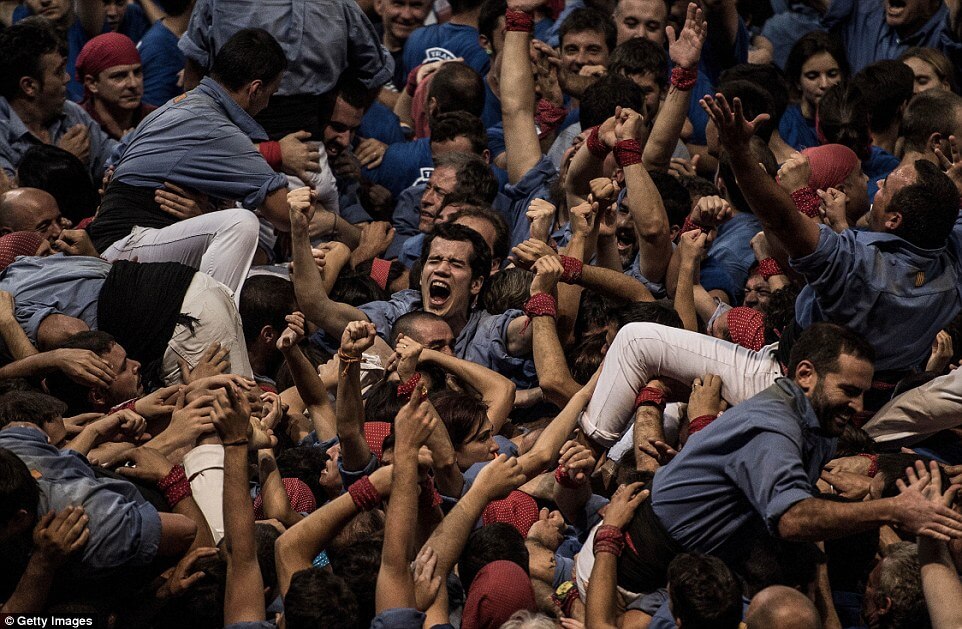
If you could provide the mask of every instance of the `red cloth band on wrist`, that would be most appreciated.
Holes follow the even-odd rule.
[[[666,395],[662,390],[652,387],[645,386],[638,394],[635,401],[635,409],[642,405],[648,405],[655,406],[663,410],[666,404]]]
[[[766,281],[771,277],[777,275],[782,275],[785,273],[775,258],[766,258],[759,262],[758,269],[759,272]]]
[[[535,119],[540,131],[539,138],[542,138],[556,129],[563,121],[567,115],[567,109],[562,106],[558,106],[543,97],[542,99],[538,100]]]
[[[690,420],[689,425],[689,431],[688,429],[689,436],[705,428],[719,416],[717,415],[708,414],[706,415],[702,415]]]
[[[559,280],[565,283],[574,284],[581,280],[584,265],[582,261],[573,257],[562,255],[560,257],[564,270]]]
[[[703,230],[708,231],[704,227],[696,223],[689,216],[686,217],[680,232],[679,231],[679,235],[685,233],[689,231],[698,230]]]
[[[625,544],[625,535],[619,528],[611,525],[601,525],[595,533],[593,548],[594,553],[608,552],[620,557]]]
[[[381,499],[376,489],[371,482],[368,476],[364,476],[348,487],[348,492],[358,509],[362,511],[369,511],[380,505]]]
[[[594,157],[600,160],[604,160],[611,151],[611,149],[600,139],[599,132],[599,128],[598,126],[592,127],[586,141],[586,144],[589,151]]]
[[[671,85],[682,91],[687,91],[692,89],[697,81],[698,73],[697,67],[689,69],[678,66],[672,68],[670,80]]]
[[[118,412],[122,410],[131,410],[136,412],[136,403],[139,398],[134,398],[119,404],[113,407],[109,410],[108,414],[112,414]]]
[[[557,302],[554,296],[546,293],[537,293],[528,299],[524,306],[523,311],[529,317],[546,316],[557,317]]]
[[[383,290],[387,290],[389,276],[392,264],[391,261],[379,258],[373,258],[370,276],[378,285]]]
[[[615,158],[618,165],[623,168],[632,165],[642,163],[642,148],[639,142],[634,139],[620,140],[614,147]]]
[[[865,453],[861,453],[857,456],[867,457],[870,461],[870,466],[868,470],[866,475],[874,478],[878,471],[878,455]]]
[[[565,488],[575,488],[580,487],[582,483],[579,483],[568,474],[564,467],[559,465],[555,471],[554,477],[556,482],[561,486]]]
[[[795,204],[797,209],[802,213],[811,218],[819,218],[819,209],[821,201],[818,195],[814,189],[810,187],[805,187],[792,192],[790,196]]]
[[[531,33],[534,29],[534,18],[532,13],[508,8],[505,15],[505,28],[506,32],[524,32]]]
[[[397,386],[397,394],[400,399],[408,399],[414,391],[421,379],[421,374],[417,372],[403,383]]]
[[[413,98],[415,94],[417,86],[417,73],[420,68],[422,64],[413,68],[408,74],[406,81],[405,90],[408,95]]]
[[[268,141],[262,142],[258,145],[258,150],[273,170],[277,171],[281,170],[282,158],[279,142],[273,141]]]
[[[175,465],[166,476],[157,483],[157,487],[161,490],[171,509],[182,500],[187,497],[193,495],[188,481],[186,477],[183,465]]]

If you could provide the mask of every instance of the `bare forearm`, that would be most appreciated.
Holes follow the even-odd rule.
[[[955,629],[962,626],[962,586],[947,544],[921,535],[918,539],[918,553],[924,597],[927,603],[933,629]]]
[[[382,557],[376,591],[376,607],[377,611],[399,607],[414,607],[414,586],[408,565],[414,554],[414,536],[410,534],[417,527],[418,498],[417,489],[418,485],[417,448],[398,447],[392,487],[392,496],[387,508],[386,519],[390,526],[385,527]]]
[[[581,286],[595,291],[610,297],[630,302],[654,301],[652,294],[641,282],[620,272],[591,265],[584,265],[580,282]]]
[[[0,609],[0,614],[23,614],[38,613],[43,611],[57,568],[40,559],[39,552],[30,558],[25,571],[21,577],[14,591]]]
[[[616,613],[617,558],[613,553],[602,552],[595,555],[595,561],[590,576],[586,604],[586,611],[585,626],[602,629],[616,629],[618,625]]]
[[[531,34],[519,31],[509,31],[505,33],[503,59],[501,66],[501,101],[505,135],[507,168],[509,181],[516,183],[532,168],[536,165],[542,154],[542,150],[534,123],[535,104],[534,91],[534,81],[529,60],[529,51]]]
[[[361,320],[366,318],[361,311],[346,304],[340,304],[330,299],[322,281],[321,275],[313,257],[308,232],[298,227],[294,227],[291,232],[292,248],[292,258],[295,270],[292,280],[298,304],[307,319],[333,336],[339,337],[347,323],[353,320]]]
[[[282,595],[286,595],[292,575],[297,572],[311,567],[313,559],[319,554],[358,511],[350,495],[345,493],[315,511],[296,525],[290,528],[279,537],[275,545],[275,554],[279,588]]]
[[[17,360],[0,368],[0,379],[4,379],[21,378],[44,374],[56,369],[56,362],[54,352],[50,352],[36,353],[32,354]]]
[[[579,384],[574,380],[568,368],[563,349],[557,331],[555,322],[549,317],[534,317],[532,321],[533,333],[533,352],[536,371],[540,385],[546,400],[562,408],[580,388]]]
[[[625,176],[627,191],[625,201],[630,211],[640,246],[639,257],[642,274],[652,281],[660,281],[664,278],[672,252],[670,240],[670,226],[666,211],[659,192],[643,164],[634,164],[625,168]]]
[[[421,355],[422,360],[435,364],[478,391],[488,408],[488,416],[494,425],[494,433],[498,432],[507,419],[514,405],[516,386],[512,381],[498,373],[479,364],[464,360],[432,350],[424,349]]]
[[[646,168],[663,172],[667,171],[673,154],[679,140],[690,105],[691,90],[678,90],[674,85],[669,87],[668,95],[660,106],[651,132],[643,152],[643,162]]]
[[[892,515],[892,499],[871,500],[866,502],[846,503],[832,502],[813,497],[799,502],[788,509],[781,517],[778,524],[780,537],[792,541],[817,541],[836,538],[875,528],[895,521]]]
[[[519,459],[527,479],[531,479],[547,469],[551,462],[555,461],[562,446],[577,425],[578,418],[588,401],[588,396],[583,389],[574,395],[562,410],[543,431],[530,451],[522,455]]]
[[[312,365],[299,347],[293,346],[285,355],[297,391],[302,401],[308,408],[319,440],[324,441],[332,439],[336,434],[334,412],[330,405],[327,392]]]
[[[371,453],[364,437],[363,430],[364,410],[361,396],[359,376],[360,369],[358,363],[352,363],[342,368],[338,384],[336,409],[337,427],[337,432],[341,445],[341,457],[345,470],[354,471],[363,469],[370,460]]]
[[[259,474],[264,513],[266,518],[279,520],[285,527],[290,527],[304,518],[293,510],[274,457],[270,450],[262,450],[258,452]]]
[[[225,545],[227,557],[227,582],[224,601],[225,625],[235,622],[264,619],[263,580],[258,566],[254,533],[254,521],[249,491],[246,445],[224,447],[224,475],[223,506],[225,514],[231,514],[224,520],[225,532]]]
[[[447,515],[434,532],[426,544],[435,550],[437,554],[437,563],[435,573],[442,576],[442,580],[449,574],[460,556],[469,535],[474,526],[488,502],[487,498],[473,486]]]
[[[621,264],[621,259],[617,247],[617,240],[614,236],[598,237],[597,243],[595,260],[596,259],[598,267],[605,268],[621,273],[623,272]]]
[[[674,308],[681,319],[686,330],[698,332],[698,320],[695,307],[694,288],[694,262],[689,260],[684,260],[679,267],[678,279],[674,296]]]
[[[19,324],[15,318],[11,318],[0,322],[0,334],[10,353],[15,360],[21,360],[38,353],[37,348],[32,345],[23,329]]]

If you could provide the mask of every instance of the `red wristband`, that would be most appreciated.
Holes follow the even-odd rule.
[[[369,511],[380,505],[381,499],[376,489],[371,482],[368,476],[363,476],[348,488],[348,492],[358,509],[362,511]]]
[[[157,486],[164,495],[171,509],[182,500],[187,497],[193,495],[188,481],[186,477],[183,465],[175,465],[166,476],[157,483]]]
[[[557,302],[554,296],[546,293],[537,293],[529,298],[522,309],[528,317],[549,316],[553,318],[557,318]]]
[[[878,455],[874,454],[861,453],[857,456],[867,457],[870,461],[870,465],[866,475],[874,478],[878,471]]]
[[[533,14],[529,12],[507,8],[505,16],[505,28],[506,32],[524,32],[531,33],[534,29],[534,21]]]
[[[273,170],[278,171],[281,169],[282,161],[282,157],[279,142],[272,141],[258,143],[258,150]]]
[[[691,90],[697,81],[698,73],[697,65],[695,68],[684,68],[677,66],[672,69],[670,80],[671,85],[680,90],[685,91]]]
[[[588,150],[596,159],[604,160],[611,151],[611,148],[606,145],[600,138],[599,133],[599,127],[597,126],[591,128],[590,132],[587,138],[586,143]]]
[[[819,218],[819,209],[821,201],[817,193],[813,188],[807,186],[794,191],[790,195],[798,210],[802,213],[811,218]]]
[[[666,403],[666,393],[660,389],[646,386],[638,394],[635,401],[635,408],[645,405],[655,406],[664,411]]]
[[[593,548],[594,553],[608,552],[620,557],[625,544],[625,534],[618,528],[611,525],[601,525],[595,533]]]
[[[140,398],[133,398],[125,402],[119,404],[113,407],[109,410],[108,414],[112,414],[118,412],[122,410],[131,410],[136,412],[136,403]]]
[[[555,471],[554,477],[556,482],[563,488],[579,488],[582,484],[571,477],[563,466],[559,465]]]
[[[775,258],[766,258],[759,262],[758,269],[759,272],[765,280],[777,275],[784,275],[784,272]]]
[[[417,372],[403,383],[397,386],[397,394],[400,399],[408,399],[414,391],[421,379],[421,374]]]
[[[374,258],[372,261],[370,276],[378,285],[383,290],[387,290],[389,277],[392,266],[392,262],[389,260],[378,258]]]
[[[620,140],[614,147],[615,158],[618,165],[623,168],[629,166],[642,163],[642,148],[639,142],[634,139]]]
[[[535,119],[540,131],[539,138],[543,139],[543,137],[555,130],[563,121],[567,115],[567,110],[562,106],[557,106],[545,98],[538,100]]]
[[[679,235],[685,233],[689,231],[698,230],[708,231],[706,228],[696,223],[692,220],[690,216],[687,216],[679,233]]]
[[[573,257],[561,255],[561,262],[564,269],[559,281],[569,284],[574,284],[581,280],[584,265],[582,261]]]
[[[719,416],[717,415],[708,414],[706,415],[699,416],[689,421],[689,428],[688,430],[689,436],[705,428]]]

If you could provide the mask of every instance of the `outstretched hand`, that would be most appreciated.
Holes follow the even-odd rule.
[[[959,489],[959,485],[952,485],[943,493],[941,489],[941,473],[937,462],[931,461],[928,471],[922,461],[916,461],[915,468],[906,468],[907,483],[900,479],[896,482],[901,494],[894,499],[897,504],[896,520],[910,533],[929,537],[939,541],[948,541],[962,538],[962,516],[950,508],[956,494]]]
[[[760,114],[750,121],[745,119],[741,100],[736,97],[730,106],[724,94],[718,93],[713,97],[707,94],[699,101],[702,108],[707,114],[716,127],[721,144],[733,153],[746,151],[749,142],[759,126],[770,119],[769,114],[764,113]]]
[[[686,18],[683,28],[676,38],[674,26],[666,26],[669,56],[675,65],[687,69],[695,68],[699,63],[702,49],[708,32],[708,26],[701,9],[693,2],[688,5]]]

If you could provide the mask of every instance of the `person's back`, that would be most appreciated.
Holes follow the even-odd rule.
[[[418,65],[432,61],[451,60],[459,57],[482,76],[486,75],[491,66],[488,54],[478,41],[478,12],[482,3],[478,0],[456,0],[450,3],[453,15],[451,20],[444,24],[435,24],[419,28],[412,33],[404,45],[403,59],[405,75]]]

